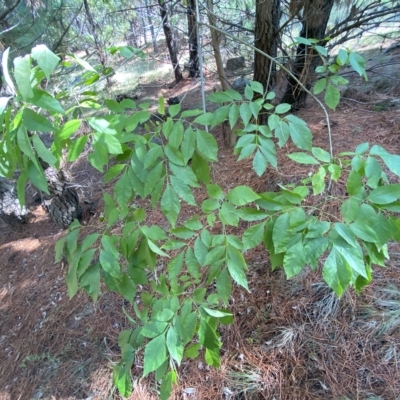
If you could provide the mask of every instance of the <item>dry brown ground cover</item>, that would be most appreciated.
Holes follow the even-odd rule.
[[[185,361],[180,369],[179,385],[174,389],[172,399],[352,399],[399,399],[400,392],[400,245],[390,244],[391,260],[387,268],[376,268],[373,283],[359,296],[348,290],[340,302],[321,280],[321,275],[307,270],[287,282],[282,271],[271,272],[267,255],[261,247],[245,253],[250,267],[248,275],[250,294],[236,286],[229,306],[235,316],[234,325],[222,328],[222,365],[219,370],[208,368],[202,360]],[[0,227],[0,400],[57,399],[64,400],[93,399],[120,399],[111,384],[111,366],[119,360],[118,333],[130,325],[121,310],[124,300],[112,293],[104,293],[94,305],[82,292],[71,300],[67,298],[65,280],[66,265],[53,263],[55,242],[65,234],[57,229],[40,208],[35,208],[36,220],[19,232],[11,231],[5,224]],[[363,141],[381,145],[391,152],[400,154],[400,110],[396,108],[381,112],[373,112],[374,104],[386,97],[373,91],[366,95],[354,89],[334,112],[330,112],[335,153],[353,149]],[[214,133],[220,145],[220,161],[213,166],[214,180],[227,189],[239,184],[246,184],[258,191],[275,190],[278,184],[297,182],[306,176],[311,167],[296,165],[285,156],[294,149],[288,145],[279,152],[279,172],[270,169],[263,177],[257,179],[251,168],[251,160],[238,161],[224,146],[220,132],[217,128]],[[77,164],[71,167],[70,173],[82,197],[92,199],[101,198],[101,193],[111,189],[100,185],[101,177],[93,172],[83,156]],[[298,113],[309,125],[314,135],[314,145],[327,149],[327,131],[322,112],[310,101],[308,107]],[[154,380],[135,380],[135,390],[130,399],[157,399]],[[146,94],[151,97],[160,94],[168,96],[181,95],[192,84],[187,81],[167,92],[148,88]],[[191,90],[184,100],[184,108],[199,106],[200,90]],[[96,230],[100,225],[97,213],[83,229],[87,232]],[[333,197],[345,195],[344,181],[339,181],[332,189]],[[148,207],[148,223],[159,221],[161,214],[159,210],[151,211]],[[335,216],[341,203],[333,200],[325,210]],[[131,375],[140,376],[142,364],[139,355]],[[184,217],[194,211],[192,207],[183,207]],[[248,226],[242,223],[234,233],[241,233]],[[200,190],[195,193],[200,202],[205,194]]]

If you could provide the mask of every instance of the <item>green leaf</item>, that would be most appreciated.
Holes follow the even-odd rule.
[[[226,265],[227,263],[228,270],[233,280],[238,284],[248,290],[248,285],[246,276],[244,271],[247,269],[247,266],[244,259],[242,254],[239,250],[229,244],[227,247],[227,260]]]
[[[347,51],[343,49],[340,49],[337,56],[336,61],[338,65],[342,66],[346,64],[347,64],[349,56]]]
[[[250,108],[248,103],[244,102],[240,105],[240,109],[239,110],[241,118],[245,126],[248,124],[252,116],[252,112]]]
[[[55,259],[54,263],[59,263],[63,257],[65,244],[66,240],[66,237],[63,237],[56,242],[55,247]]]
[[[262,176],[266,170],[268,165],[268,164],[267,160],[263,154],[260,150],[257,150],[257,151],[253,159],[253,168],[257,175],[258,176]]]
[[[160,400],[168,400],[170,397],[172,390],[172,385],[177,382],[177,376],[175,371],[169,371],[164,377],[161,384],[160,391]]]
[[[210,161],[218,161],[217,154],[218,150],[218,146],[214,136],[207,132],[202,130],[196,130],[196,147],[198,152],[205,160]]]
[[[203,113],[203,110],[197,109],[193,109],[195,110],[186,110],[182,112],[181,116],[182,120],[184,118],[195,116],[197,116]]]
[[[57,100],[52,96],[48,93],[42,90],[37,89],[33,89],[33,96],[34,97],[30,98],[30,102],[38,107],[40,107],[53,112],[64,114],[65,112],[58,100]]]
[[[205,259],[208,253],[208,249],[206,245],[203,242],[199,236],[195,241],[193,251],[194,249],[194,254],[197,260],[201,266],[205,266]]]
[[[206,349],[204,358],[207,364],[211,366],[218,368],[220,367],[220,360],[219,351],[214,351],[207,348]]]
[[[306,46],[311,46],[313,42],[311,40],[301,37],[295,37],[296,43],[301,44],[308,45]]]
[[[178,178],[174,176],[170,176],[170,181],[171,185],[180,198],[181,198],[190,205],[197,206],[197,204],[195,200],[192,192],[189,186],[183,182]]]
[[[294,153],[288,154],[288,157],[296,162],[300,163],[301,164],[308,164],[306,165],[313,164],[320,164],[315,158],[310,155],[306,153],[300,152],[296,152]]]
[[[154,371],[160,367],[164,362],[167,358],[166,351],[166,341],[165,336],[163,334],[153,339],[146,345],[144,355],[144,362],[143,377],[147,376],[150,372]]]
[[[214,117],[214,113],[208,112],[201,115],[194,120],[193,123],[196,123],[204,125],[211,125],[213,121]]]
[[[261,146],[260,145],[259,149],[262,153],[268,162],[275,168],[277,168],[277,164],[276,151],[275,145],[273,141],[269,139],[260,136],[259,135],[258,140]]]
[[[210,181],[210,171],[208,163],[199,155],[196,152],[193,156],[192,161],[192,169],[199,181],[204,182],[202,183],[208,184]]]
[[[323,79],[319,79],[316,83],[313,90],[314,94],[316,95],[320,94],[324,89],[325,91],[327,81],[326,78],[321,78]]]
[[[23,111],[22,119],[25,126],[29,131],[44,132],[50,132],[54,131],[54,128],[50,121],[43,116],[37,113],[30,109],[26,108]]]
[[[167,332],[166,341],[167,346],[170,356],[177,362],[178,366],[180,365],[183,355],[184,348],[176,330],[172,325],[168,330]]]
[[[367,198],[371,202],[375,204],[388,204],[393,202],[400,198],[400,184],[389,184],[391,185],[382,186],[375,189],[371,191]]]
[[[279,116],[275,114],[271,114],[268,118],[268,126],[270,129],[272,131],[277,128],[281,121],[280,117]]]
[[[316,174],[313,175],[312,179],[312,183],[313,191],[314,195],[317,195],[323,192],[325,188],[325,181],[326,173],[325,168],[321,166]]]
[[[32,50],[32,56],[37,62],[39,66],[45,74],[47,79],[49,80],[51,74],[54,70],[58,64],[61,59],[48,49],[45,45],[41,44],[36,46]]]
[[[113,373],[113,383],[118,389],[122,396],[129,397],[132,391],[132,385],[130,372],[134,359],[134,350],[130,344],[126,343],[123,347],[122,352],[123,356],[121,360],[118,364],[114,366]]]
[[[291,105],[289,104],[283,103],[276,105],[275,112],[277,114],[282,114],[287,112],[290,111],[291,107]]]
[[[101,250],[100,253],[99,258],[101,265],[104,270],[105,271],[113,277],[119,279],[121,276],[121,268],[119,264],[118,259],[114,256],[112,252],[103,250]]]
[[[356,171],[352,170],[349,175],[348,178],[347,182],[346,187],[347,190],[350,195],[358,195],[363,187],[362,179],[361,177]]]
[[[330,107],[333,110],[335,110],[340,100],[340,91],[334,86],[330,83],[328,83],[324,97],[325,102],[329,108]]]
[[[243,252],[244,252],[252,248],[257,246],[262,242],[264,234],[265,226],[265,222],[262,222],[262,223],[254,225],[247,229],[246,230],[243,234]]]
[[[141,335],[147,338],[154,338],[160,336],[166,329],[169,325],[169,322],[165,321],[150,321],[143,326],[141,331]]]
[[[272,237],[274,248],[276,253],[280,253],[287,250],[286,247],[291,240],[291,236],[287,234],[290,226],[289,214],[285,213],[280,215],[275,222],[273,228]]]
[[[381,146],[375,145],[371,148],[370,155],[375,155],[381,157],[384,162],[391,172],[395,173],[396,175],[400,176],[400,155],[394,155],[389,153],[384,149]]]
[[[180,210],[180,204],[178,196],[172,188],[170,184],[167,184],[166,188],[162,196],[161,201],[161,210],[173,227],[174,227],[178,217]]]
[[[53,155],[46,147],[37,134],[36,134],[32,136],[32,142],[37,153],[40,158],[54,168],[57,161],[57,160]]]
[[[360,201],[354,198],[348,198],[342,205],[340,210],[345,222],[348,224],[355,220],[358,214],[359,210],[359,205]]]
[[[280,121],[276,127],[275,130],[275,136],[278,140],[278,146],[281,147],[286,143],[290,135],[289,126],[285,121]]]
[[[319,160],[323,162],[329,163],[331,161],[331,157],[329,153],[325,150],[321,148],[317,147],[312,147],[312,154]]]
[[[233,103],[230,107],[230,108],[228,116],[229,120],[230,128],[233,129],[238,119],[240,111],[238,105],[237,107],[236,103]]]
[[[330,164],[328,167],[328,170],[331,174],[331,178],[335,181],[336,181],[340,178],[342,171],[341,167],[338,165],[334,164]]]
[[[55,135],[58,140],[65,140],[69,138],[79,129],[81,122],[81,120],[80,120],[74,119],[76,120],[71,120],[66,122],[61,128],[61,129],[55,132]]]
[[[365,142],[366,143],[362,143],[357,146],[355,151],[356,155],[363,155],[367,150],[368,152],[369,147],[369,143]]]
[[[246,99],[251,100],[253,98],[254,94],[254,93],[250,85],[247,84],[245,87],[245,91],[244,92]]]
[[[309,221],[309,223],[307,227],[308,231],[305,237],[308,238],[317,238],[324,235],[326,233],[327,233],[330,228],[330,223],[326,221],[322,221],[314,220],[313,221]]]
[[[135,297],[136,293],[136,286],[134,282],[130,279],[128,275],[124,274],[120,282],[119,287],[119,292],[127,301],[131,303]]]
[[[318,51],[317,52],[326,57],[327,57],[328,53],[327,54],[327,49],[324,47],[319,45],[315,45],[314,48],[314,49]]]
[[[247,186],[237,186],[228,193],[226,197],[228,201],[230,201],[233,205],[238,206],[242,206],[252,202],[256,200],[260,199],[260,196]]]
[[[284,256],[283,265],[286,274],[286,278],[289,279],[294,276],[300,273],[306,262],[306,257],[303,245],[300,237],[300,240],[290,246]]]
[[[322,274],[324,279],[327,283],[335,292],[339,297],[341,296],[351,280],[352,272],[349,265],[343,257],[337,250],[334,246],[331,251],[324,264]]]
[[[367,185],[373,189],[377,188],[382,175],[382,169],[380,164],[376,159],[372,157],[368,157],[365,164],[365,174],[368,179],[367,184]]]
[[[199,350],[201,349],[201,344],[199,343],[194,343],[187,347],[184,352],[184,357],[186,358],[193,359],[197,358],[199,354]]]
[[[217,292],[220,297],[225,304],[227,303],[232,292],[232,284],[228,269],[226,267],[221,270],[221,271],[218,276],[216,282]]]
[[[301,149],[306,150],[311,150],[312,136],[311,132],[308,127],[304,123],[300,123],[296,120],[291,115],[287,115],[285,119],[289,119],[289,130],[290,136],[296,146]]]
[[[220,350],[221,344],[220,340],[219,340],[215,331],[205,319],[201,318],[200,322],[199,333],[198,331],[199,339],[200,343],[201,343],[207,348],[211,350],[218,351]]]
[[[14,76],[19,90],[22,96],[25,101],[30,98],[33,97],[33,93],[31,85],[30,77],[31,71],[31,60],[29,55],[25,55],[24,57],[18,57],[14,59]]]
[[[340,235],[347,243],[354,247],[358,247],[358,243],[354,233],[353,232],[350,228],[350,227],[342,223],[335,223],[333,227],[333,231],[334,231]]]
[[[359,54],[351,52],[349,56],[349,60],[350,64],[355,71],[366,80],[367,80],[367,76],[365,70],[365,62],[363,58]]]
[[[168,265],[168,270],[169,278],[171,279],[178,276],[181,271],[183,266],[184,256],[184,252],[183,251],[169,261]]]

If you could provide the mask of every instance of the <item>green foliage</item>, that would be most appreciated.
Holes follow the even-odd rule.
[[[93,93],[90,108],[97,111],[86,120],[92,131],[81,137],[77,133],[82,121],[70,110],[65,113],[62,101],[38,87],[40,80],[29,84],[22,78],[41,72],[47,76],[56,66],[52,53],[38,45],[33,56],[14,59],[14,76],[18,90],[11,102],[0,99],[2,128],[0,151],[0,175],[11,177],[18,168],[22,171],[18,183],[18,192],[22,203],[25,183],[29,179],[41,190],[48,190],[40,160],[59,166],[63,153],[69,162],[78,158],[90,137],[92,146],[89,162],[101,172],[106,167],[104,182],[115,182],[111,194],[104,193],[105,206],[99,231],[85,236],[78,220],[71,225],[67,235],[56,244],[55,263],[65,257],[68,264],[67,283],[70,298],[82,288],[95,302],[100,294],[102,280],[107,289],[119,293],[130,304],[124,311],[133,328],[120,332],[121,361],[114,367],[113,382],[123,396],[129,396],[132,390],[131,369],[138,351],[144,351],[143,375],[154,374],[157,382],[162,381],[159,389],[161,399],[167,399],[178,378],[178,368],[184,358],[203,357],[207,365],[219,367],[221,343],[218,325],[232,323],[233,315],[226,309],[234,284],[248,290],[246,252],[258,246],[265,247],[273,270],[282,266],[288,279],[299,274],[308,265],[314,271],[321,265],[323,279],[339,297],[350,286],[358,292],[371,281],[373,265],[383,266],[389,257],[387,245],[390,240],[399,240],[400,185],[389,183],[381,164],[400,177],[400,156],[391,154],[379,146],[359,145],[354,152],[348,152],[333,158],[326,150],[312,146],[312,134],[304,121],[290,113],[288,104],[272,105],[273,92],[263,93],[260,83],[250,82],[243,96],[233,90],[212,94],[208,100],[222,105],[213,112],[181,111],[180,105],[169,107],[169,114],[165,114],[164,99],[160,99],[158,110],[166,118],[154,123],[146,105],[137,105],[133,102],[99,101]],[[299,150],[288,155],[292,160],[309,166],[313,172],[298,185],[281,186],[279,191],[258,193],[248,186],[239,185],[227,191],[211,180],[211,164],[219,159],[217,141],[203,126],[215,126],[227,120],[239,137],[234,150],[239,160],[253,156],[253,169],[259,177],[271,166],[278,169],[276,153],[290,138]],[[324,204],[331,201],[327,183],[343,176],[349,196],[342,200],[339,219],[332,220],[324,211]],[[146,222],[146,210],[135,205],[134,198],[147,199],[153,208],[159,207],[165,219],[150,227]],[[184,221],[180,214],[182,201],[195,208],[198,214]],[[229,226],[237,227],[242,220],[249,224],[241,237],[230,234]],[[193,191],[203,186],[209,196],[197,205]],[[41,141],[43,131],[52,133],[54,141],[49,150]],[[76,60],[87,70],[89,82],[100,76],[91,66]],[[344,65],[351,56],[339,51],[337,65]],[[303,204],[312,191],[317,200],[312,207]],[[323,83],[317,83],[322,90],[334,82],[333,74]],[[324,49],[315,47],[322,56],[326,56]],[[363,63],[356,56],[357,69]],[[259,123],[264,117],[268,124]]]

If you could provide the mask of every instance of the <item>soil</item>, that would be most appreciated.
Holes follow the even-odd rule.
[[[223,343],[221,368],[217,370],[206,366],[202,360],[184,361],[180,369],[179,385],[174,388],[172,399],[373,399],[397,399],[400,393],[400,313],[400,246],[391,242],[389,249],[392,258],[387,267],[375,269],[373,283],[358,296],[349,289],[339,302],[322,281],[321,274],[307,270],[288,281],[281,270],[272,272],[265,251],[260,247],[246,253],[250,293],[235,286],[230,307],[235,316],[234,324],[220,330]],[[120,296],[105,291],[94,305],[83,292],[70,299],[67,295],[65,280],[67,266],[62,262],[54,265],[54,245],[65,233],[49,220],[40,205],[32,210],[37,218],[18,232],[3,224],[0,228],[0,400],[57,399],[120,399],[111,383],[112,365],[119,360],[118,333],[130,325],[121,310],[125,302]],[[337,110],[329,112],[335,154],[352,150],[361,143],[379,144],[392,153],[400,154],[400,109],[397,104],[399,73],[389,72],[393,66],[378,68],[372,61],[368,66],[376,77],[367,86],[353,74],[348,74],[351,84]],[[243,183],[260,192],[276,190],[278,186],[297,182],[314,169],[293,163],[286,154],[294,150],[292,145],[283,146],[278,155],[279,172],[270,168],[260,179],[252,171],[251,160],[236,161],[237,157],[225,146],[220,128],[212,130],[219,144],[219,161],[213,165],[213,179],[227,189]],[[76,183],[81,200],[95,201],[112,187],[101,185],[101,175],[91,168],[83,155],[69,170],[71,181]],[[187,79],[171,88],[142,85],[141,96],[150,98],[179,96],[185,109],[202,107],[200,86]],[[310,98],[307,107],[296,114],[307,122],[313,133],[313,145],[328,149],[327,127],[323,112]],[[136,380],[131,399],[156,399],[156,386],[152,379]],[[87,233],[95,231],[102,225],[99,218],[103,206],[100,201],[95,214],[87,217],[83,231]],[[332,196],[345,195],[344,181],[339,180],[332,188]],[[160,220],[161,212],[148,207],[148,223]],[[207,76],[206,92],[210,93],[216,84],[215,76]],[[138,356],[132,374],[140,377],[142,359]],[[194,211],[191,207],[183,207],[182,213],[187,216]],[[206,195],[200,190],[195,193],[199,203]],[[340,205],[333,202],[330,212],[335,213]],[[248,225],[242,224],[234,233],[240,234]],[[390,54],[391,60],[397,60],[398,55]]]

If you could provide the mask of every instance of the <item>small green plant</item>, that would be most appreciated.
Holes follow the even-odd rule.
[[[219,367],[221,340],[218,327],[234,320],[228,305],[234,283],[249,291],[246,275],[248,268],[244,254],[260,244],[266,248],[272,269],[283,267],[288,279],[298,274],[308,265],[314,270],[322,263],[322,277],[339,297],[350,286],[359,291],[372,280],[373,265],[383,266],[389,257],[387,245],[390,240],[400,241],[400,220],[395,216],[400,209],[400,184],[390,184],[385,169],[400,177],[400,156],[391,154],[379,146],[362,143],[353,151],[333,157],[331,152],[312,146],[312,134],[304,121],[291,113],[289,104],[273,105],[274,92],[265,93],[259,82],[250,82],[243,95],[233,90],[212,94],[208,101],[224,104],[211,114],[198,110],[181,111],[180,105],[172,105],[166,113],[163,97],[159,100],[158,111],[164,117],[157,123],[152,122],[148,104],[137,104],[131,99],[99,101],[95,91],[87,91],[74,98],[77,103],[65,110],[60,99],[39,88],[41,81],[57,67],[59,59],[44,46],[36,46],[31,55],[14,59],[15,86],[4,60],[3,67],[8,85],[15,91],[13,97],[0,99],[0,174],[9,178],[19,169],[18,190],[20,201],[24,204],[24,186],[28,179],[44,192],[48,188],[40,160],[58,168],[63,155],[70,163],[78,158],[90,137],[93,151],[87,156],[92,166],[105,174],[104,182],[116,181],[111,194],[104,193],[105,207],[98,232],[81,238],[81,226],[77,220],[72,224],[67,235],[56,244],[56,263],[65,257],[68,263],[67,285],[70,298],[81,288],[95,301],[99,298],[102,279],[108,289],[121,294],[131,305],[132,310],[122,309],[133,327],[120,333],[121,360],[114,368],[113,381],[123,396],[128,396],[132,389],[130,372],[137,351],[144,349],[143,377],[154,372],[161,399],[167,399],[178,376],[178,369],[183,359],[203,356],[208,365]],[[239,160],[253,156],[253,169],[258,176],[264,174],[268,167],[278,168],[276,153],[290,139],[300,151],[289,154],[291,160],[310,166],[314,171],[298,185],[281,186],[279,191],[257,193],[247,186],[240,185],[227,191],[211,180],[211,164],[219,159],[217,142],[205,127],[213,128],[227,120],[232,128],[240,121],[239,138],[234,150]],[[365,74],[360,57],[346,51],[338,53],[336,67],[326,66],[318,71],[327,75],[316,82],[315,92],[326,90],[325,99],[329,107],[335,108],[340,96],[335,86],[344,82],[335,73],[348,61],[361,75]],[[328,188],[341,177],[347,180],[347,195],[341,201],[340,217],[331,218],[324,206],[334,199]],[[135,205],[135,197],[149,200],[152,207],[159,207],[167,222],[150,226],[146,225],[146,210]],[[92,132],[81,136],[74,136],[83,120],[74,112],[83,107],[95,110],[95,115],[85,118]],[[182,201],[197,208],[197,214],[185,220],[179,219]],[[193,193],[193,189],[204,187],[209,196],[198,205]],[[240,237],[230,232],[243,220],[251,225]],[[51,132],[54,140],[49,150],[40,139],[41,132]],[[76,60],[91,73],[88,83],[101,78],[96,69]],[[261,113],[268,113],[267,125],[257,124]],[[313,205],[305,206],[304,199],[314,196]],[[325,57],[325,49],[314,46]],[[117,161],[108,169],[110,159]]]

